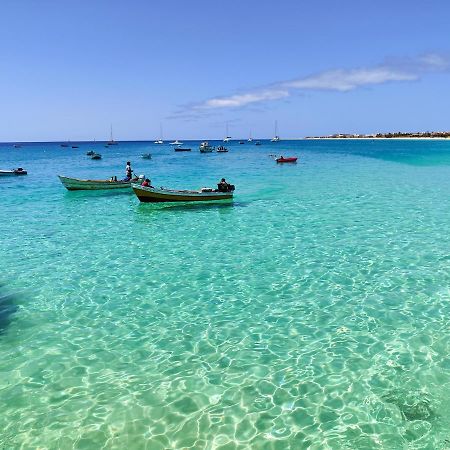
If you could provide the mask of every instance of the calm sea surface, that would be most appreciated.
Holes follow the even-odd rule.
[[[0,145],[0,168],[25,167],[29,176],[0,179],[0,449],[6,449],[327,449],[449,449],[450,434],[450,141],[308,141],[231,145],[229,154],[199,154],[197,141],[191,153],[174,153],[170,146],[127,142],[106,150],[102,144],[80,144],[80,149],[62,148],[57,144]],[[56,175],[98,178],[124,175],[126,161],[130,159],[136,172],[148,175],[156,186],[183,188],[213,187],[222,176],[237,186],[232,204],[166,205],[141,204],[131,192],[67,192]],[[299,155],[298,164],[277,165],[268,154]],[[103,154],[102,161],[92,161],[84,154],[92,148]],[[153,160],[142,160],[140,154],[152,152]]]

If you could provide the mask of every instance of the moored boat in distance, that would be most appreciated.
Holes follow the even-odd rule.
[[[88,151],[86,154],[87,156],[91,156],[95,155],[95,152],[91,150],[92,151]]]
[[[160,144],[158,145],[164,144],[163,137],[162,125],[160,123],[160,135],[159,139],[158,139],[154,141],[154,144]]]
[[[277,161],[275,162],[280,163],[293,163],[297,162],[298,157],[285,157],[281,156],[275,160]]]
[[[91,157],[92,160],[100,160],[102,159],[102,155],[97,153],[94,153]]]
[[[184,143],[177,141],[179,140],[174,140],[176,141],[171,142],[170,145],[181,145]]]
[[[201,153],[212,153],[214,149],[214,147],[210,145],[208,141],[205,141],[201,143],[199,149]]]
[[[163,188],[157,188],[149,186],[142,186],[138,184],[133,184],[132,187],[135,194],[141,202],[157,203],[166,202],[192,202],[209,201],[228,200],[233,198],[233,192],[234,188],[228,192],[220,192],[217,190],[210,188],[203,188],[197,191],[185,190],[178,190]]]
[[[19,144],[14,144],[13,147],[16,148],[20,148],[23,146]]]
[[[152,157],[153,156],[149,153],[145,154],[142,154],[141,157],[143,159],[151,159]]]
[[[27,171],[20,167],[19,168],[8,170],[0,170],[0,176],[12,176],[23,175],[27,175]]]
[[[221,145],[221,146],[218,147],[217,150],[218,153],[223,153],[228,152],[228,149],[225,147]]]
[[[278,128],[277,121],[275,121],[275,131],[274,136],[271,140],[271,142],[278,142],[280,141],[280,137],[278,135]]]
[[[126,189],[131,187],[131,181],[118,181],[113,177],[109,180],[98,180],[80,179],[68,177],[58,175],[61,182],[68,190],[101,190],[122,189]]]
[[[261,142],[260,141],[256,141],[255,145],[258,146],[262,145],[261,144]]]
[[[175,150],[175,152],[190,152],[191,150],[191,148],[187,148],[177,147],[173,150]]]
[[[107,145],[109,146],[114,145],[118,145],[118,142],[113,139],[113,134],[112,125],[111,123],[110,132],[110,139],[111,140],[107,141]]]

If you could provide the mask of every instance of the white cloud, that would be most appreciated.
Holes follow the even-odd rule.
[[[313,75],[292,80],[277,82],[267,86],[227,96],[217,96],[196,104],[186,105],[175,116],[200,114],[217,110],[239,108],[286,98],[297,92],[312,90],[321,90],[341,92],[348,92],[362,87],[379,85],[389,82],[402,82],[419,80],[424,73],[450,70],[450,57],[434,53],[430,53],[411,59],[395,61],[371,67],[352,69],[338,69],[326,71]]]
[[[288,89],[267,89],[265,90],[233,95],[226,97],[218,97],[210,99],[199,105],[196,106],[202,109],[236,107],[246,106],[250,104],[270,100],[276,100],[290,96]]]
[[[418,79],[418,75],[401,71],[387,67],[380,66],[375,68],[348,70],[335,70],[322,73],[308,77],[283,83],[287,88],[310,90],[329,90],[345,92],[353,90],[359,87],[384,83],[390,81],[410,81]]]

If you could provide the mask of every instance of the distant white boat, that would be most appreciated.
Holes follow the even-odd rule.
[[[20,175],[26,175],[27,173],[28,172],[24,169],[19,167],[20,168],[8,170],[0,170],[0,176]]]
[[[113,139],[113,132],[112,125],[111,123],[110,132],[110,140],[108,141],[107,142],[108,147],[110,145],[115,145],[119,144]]]
[[[229,137],[228,121],[226,124],[226,136],[223,140],[223,142],[228,142],[232,139],[230,135]]]
[[[201,143],[199,149],[201,153],[212,153],[214,149],[214,147],[209,145],[209,142],[207,141],[205,141]]]
[[[275,134],[273,138],[272,137],[271,142],[276,142],[280,141],[280,137],[278,136],[278,132],[277,121],[275,121]]]
[[[253,140],[251,130],[249,136],[249,137],[247,141],[250,142],[254,141]]]
[[[170,145],[182,145],[183,143],[177,140],[176,140],[172,142],[171,141]]]
[[[160,138],[157,140],[153,142],[156,144],[164,144],[163,137],[162,129],[162,125],[160,125]]]

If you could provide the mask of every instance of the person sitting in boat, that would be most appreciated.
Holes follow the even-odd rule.
[[[152,187],[151,184],[151,180],[147,178],[142,182],[141,186],[146,187]]]
[[[221,192],[229,192],[234,191],[235,188],[234,185],[232,185],[226,182],[225,178],[222,178],[220,182],[218,184],[218,191]]]
[[[220,182],[218,184],[218,191],[221,192],[227,192],[228,190],[228,184],[225,179],[226,178],[222,178]]]

